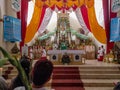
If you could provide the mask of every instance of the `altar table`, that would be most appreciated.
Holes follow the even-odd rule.
[[[82,61],[82,56],[86,54],[85,51],[86,50],[48,50],[47,53],[50,57],[50,59],[53,63],[54,64],[61,64],[61,61],[62,55],[66,53],[70,56],[71,60],[71,64],[74,64],[72,65],[77,64],[83,64]],[[76,57],[79,57],[77,60]]]

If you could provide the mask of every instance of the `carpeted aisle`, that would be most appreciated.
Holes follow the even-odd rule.
[[[54,67],[54,69],[52,79],[52,88],[56,90],[85,90],[82,82],[80,76],[79,68],[77,67]]]

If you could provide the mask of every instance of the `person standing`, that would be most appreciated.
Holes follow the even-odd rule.
[[[33,47],[31,45],[29,48],[29,55],[30,59],[33,59],[34,58],[33,53]]]
[[[105,54],[105,50],[103,44],[100,48],[100,61],[104,61],[103,60]]]
[[[100,61],[100,48],[99,46],[97,53],[97,60]]]
[[[26,43],[22,48],[22,57],[24,55],[28,56],[28,45]]]
[[[41,56],[41,60],[46,60],[47,58],[47,53],[45,47],[42,48]]]

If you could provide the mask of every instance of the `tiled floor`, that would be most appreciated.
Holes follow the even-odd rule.
[[[82,67],[87,66],[120,66],[120,64],[113,63],[109,63],[101,61],[99,61],[95,59],[93,60],[87,60],[86,59],[85,64],[77,65],[71,65],[74,66],[84,66]],[[56,65],[59,66],[72,66],[70,65]]]
[[[94,60],[86,60],[85,64],[83,65],[89,65],[93,66],[91,65],[102,66],[120,66],[120,64],[110,63],[100,61]]]

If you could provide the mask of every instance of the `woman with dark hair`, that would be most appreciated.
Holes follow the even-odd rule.
[[[33,69],[32,78],[33,83],[32,84],[33,89],[31,90],[48,90],[43,86],[45,85],[47,81],[49,81],[52,74],[53,68],[53,64],[48,60],[38,60],[35,65]]]

